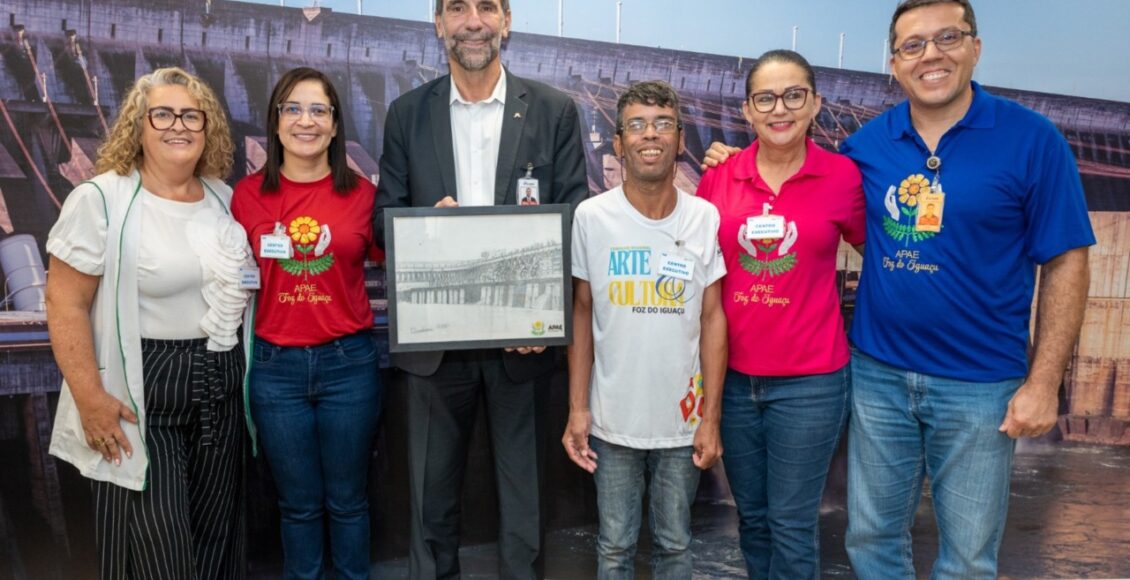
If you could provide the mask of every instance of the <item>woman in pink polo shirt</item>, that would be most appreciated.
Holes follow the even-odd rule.
[[[818,147],[808,135],[821,106],[812,68],[799,53],[776,49],[761,56],[748,73],[743,113],[757,137],[751,145],[704,175],[697,193],[717,206],[721,215],[719,238],[728,272],[721,285],[729,332],[729,365],[723,398],[722,429],[725,468],[739,512],[741,546],[751,578],[819,578],[819,507],[829,465],[850,409],[849,349],[841,316],[836,283],[836,259],[841,237],[854,246],[864,242],[864,203],[860,173],[849,159]]]

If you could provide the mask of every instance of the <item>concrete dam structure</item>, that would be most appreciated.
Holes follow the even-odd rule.
[[[41,299],[43,246],[69,190],[93,175],[96,150],[118,110],[118,103],[138,76],[161,66],[180,66],[202,77],[218,94],[228,110],[237,149],[233,182],[262,166],[265,158],[267,99],[275,81],[289,68],[311,65],[332,77],[346,109],[339,133],[347,140],[350,163],[359,172],[376,182],[386,111],[395,97],[446,72],[446,57],[430,23],[337,13],[325,8],[297,8],[219,0],[4,0],[0,5],[0,245],[5,255],[0,310],[0,447],[18,470],[0,489],[0,578],[6,577],[3,562],[25,567],[33,577],[71,577],[69,563],[91,558],[89,539],[76,541],[73,531],[90,527],[62,510],[67,490],[82,485],[73,473],[61,472],[46,452],[60,376],[51,356]],[[989,89],[1048,116],[1066,136],[1076,156],[1099,243],[1091,252],[1092,276],[1083,333],[1067,374],[1059,431],[1069,440],[1130,445],[1130,103],[1006,89]],[[679,162],[677,185],[692,192],[700,179],[699,161],[712,140],[745,147],[753,137],[739,111],[750,59],[527,34],[514,33],[503,48],[502,61],[513,73],[559,87],[577,102],[582,117],[590,190],[596,193],[620,183],[620,166],[612,151],[616,98],[625,87],[638,80],[661,79],[672,83],[683,100],[687,153]],[[825,100],[813,136],[823,147],[835,148],[856,129],[905,97],[886,75],[817,67],[818,88]],[[553,500],[552,523],[569,522],[571,505],[591,500],[581,490],[579,471],[568,467],[550,466],[561,488]],[[845,247],[839,261],[844,302],[850,315],[860,258]],[[399,530],[389,528],[399,507],[381,507],[379,536],[389,554],[403,547]],[[384,273],[376,264],[366,274],[377,324],[384,320]],[[381,496],[407,497],[396,478],[376,478]],[[490,520],[491,504],[467,506],[467,520]],[[378,472],[399,461],[384,448]],[[390,433],[404,420],[386,413]],[[469,495],[487,495],[473,485]],[[270,559],[252,549],[252,558]]]
[[[159,66],[180,65],[205,79],[225,102],[237,143],[235,181],[264,162],[266,102],[275,80],[287,69],[301,65],[320,68],[334,80],[347,111],[343,128],[353,168],[376,181],[384,119],[389,103],[400,94],[447,71],[445,56],[431,24],[339,13],[323,8],[298,8],[215,0],[6,0],[0,14],[6,25],[0,27],[0,235],[31,234],[41,250],[62,201],[74,185],[91,176],[98,143],[135,78]],[[1084,336],[1068,379],[1070,403],[1067,413],[1082,419],[1062,424],[1069,435],[1086,436],[1095,421],[1103,422],[1101,440],[1129,443],[1130,391],[1130,310],[1128,213],[1130,209],[1130,103],[1003,89],[992,89],[1049,117],[1064,132],[1076,155],[1100,241],[1093,255],[1093,278]],[[505,64],[514,73],[556,86],[572,96],[582,111],[591,191],[598,192],[620,183],[620,167],[611,150],[617,93],[634,81],[660,78],[673,84],[685,102],[687,153],[679,163],[678,185],[692,191],[700,178],[698,165],[705,149],[715,140],[743,146],[753,138],[739,112],[749,59],[514,33],[501,53]],[[900,87],[881,74],[818,68],[818,86],[826,101],[813,135],[819,143],[832,149],[857,128],[903,98]],[[848,308],[859,260],[845,249],[840,260]],[[35,335],[35,321],[2,321],[0,337],[17,325],[22,345]],[[378,316],[383,307],[380,274],[374,274],[371,293]],[[54,369],[45,371],[44,382],[57,382]],[[1102,417],[1119,417],[1114,425]]]

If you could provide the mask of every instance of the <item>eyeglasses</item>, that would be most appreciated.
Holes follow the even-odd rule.
[[[206,124],[206,112],[196,109],[182,109],[181,113],[176,113],[169,107],[155,107],[148,110],[146,115],[152,128],[161,131],[171,129],[179,118],[185,130],[192,132],[202,132]]]
[[[975,37],[973,32],[957,29],[948,29],[941,32],[931,39],[912,39],[905,42],[891,52],[904,60],[914,60],[924,55],[927,45],[932,42],[939,51],[946,52],[951,50],[958,46],[966,36]]]
[[[636,118],[630,119],[620,127],[620,131],[626,133],[633,135],[639,135],[644,134],[649,126],[653,126],[657,134],[670,134],[675,132],[681,128],[681,124],[674,119],[663,117],[650,122],[641,118]]]
[[[312,120],[319,123],[329,121],[332,117],[334,110],[334,106],[318,103],[312,103],[305,106],[299,103],[293,102],[284,102],[277,105],[280,116],[289,121],[294,121],[300,118],[305,111]]]
[[[803,107],[807,101],[807,97],[810,91],[806,88],[789,88],[779,95],[770,91],[756,93],[750,96],[749,99],[753,107],[757,112],[764,113],[772,112],[775,108],[778,100],[782,102],[787,110],[797,110]]]

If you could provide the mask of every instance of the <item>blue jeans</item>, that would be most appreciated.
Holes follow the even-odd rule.
[[[693,450],[690,446],[664,449],[635,449],[613,444],[590,436],[590,446],[598,456],[594,477],[596,486],[599,523],[597,546],[598,562],[598,580],[634,579],[634,560],[641,520],[645,473],[651,478],[648,486],[650,527],[652,538],[652,577],[658,580],[691,579],[692,567],[690,513],[697,489],[700,473],[692,461]]]
[[[929,477],[939,534],[939,552],[931,578],[996,578],[997,554],[1005,524],[1014,441],[997,430],[1006,413],[1007,404],[1023,379],[989,383],[975,383],[925,375],[887,365],[861,352],[852,351],[853,409],[849,432],[848,528],[845,545],[858,578],[915,578],[910,531],[921,495],[925,475]]]
[[[750,578],[798,579],[819,577],[819,509],[830,463],[847,419],[851,395],[851,377],[849,365],[828,374],[781,377],[750,376],[733,370],[727,372],[723,395],[721,433],[725,452],[723,462],[739,516],[740,544]]]
[[[307,347],[281,347],[257,338],[254,344],[250,390],[251,410],[266,457],[279,492],[285,579],[323,578],[324,514],[328,513],[334,578],[340,579],[369,578],[370,527],[367,488],[371,451],[380,413],[382,389],[379,380],[375,339],[365,331],[319,345]]]

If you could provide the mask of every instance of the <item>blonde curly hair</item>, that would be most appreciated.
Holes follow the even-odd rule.
[[[113,171],[120,175],[126,175],[139,165],[144,153],[141,147],[141,137],[148,108],[148,94],[153,87],[175,85],[183,86],[198,103],[199,108],[205,112],[207,121],[204,129],[205,143],[203,152],[194,169],[194,175],[224,179],[229,176],[232,170],[234,147],[228,122],[220,101],[212,90],[199,78],[178,67],[158,68],[151,73],[140,77],[125,96],[117,117],[107,137],[98,150],[96,168],[97,173]]]

